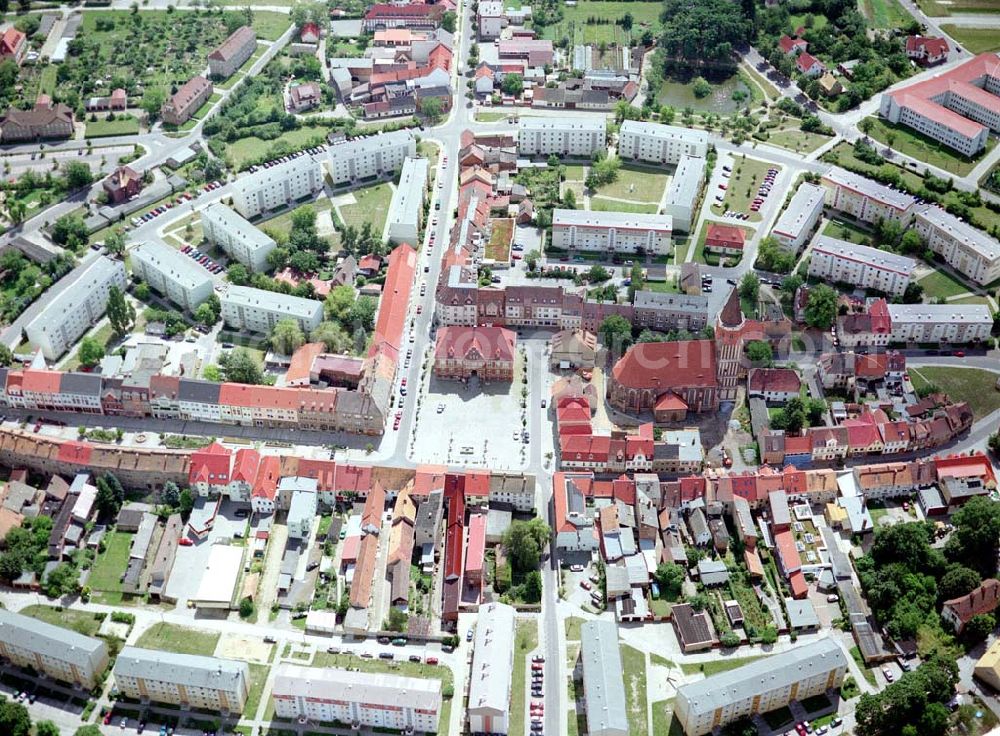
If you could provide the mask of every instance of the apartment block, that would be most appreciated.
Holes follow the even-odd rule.
[[[620,158],[662,164],[677,164],[683,156],[694,156],[703,158],[707,155],[708,143],[708,134],[703,131],[698,131],[676,126],[631,120],[626,120],[621,125],[618,138],[618,154]]]
[[[546,156],[553,155],[590,158],[595,152],[606,149],[606,122],[604,118],[592,118],[565,116],[550,118],[522,116],[518,123],[518,152],[523,155],[532,156]]]
[[[147,702],[167,703],[185,708],[196,708],[228,713],[242,713],[248,694],[249,670],[245,662],[220,658],[177,653],[126,646],[118,655],[113,670],[116,687],[124,696]]]
[[[479,3],[477,14],[478,37],[483,40],[491,40],[499,38],[505,25],[504,3],[500,0],[485,0]]]
[[[743,717],[767,712],[786,706],[793,701],[802,701],[837,687],[842,683],[848,666],[846,655],[833,638],[825,638],[752,663],[678,688],[674,711],[687,736],[701,736],[711,733],[715,727],[725,725]]]
[[[826,203],[829,207],[847,213],[864,222],[873,224],[880,220],[895,221],[905,226],[912,220],[915,198],[903,192],[896,190],[854,173],[838,168],[834,168],[821,178],[826,191]]]
[[[988,306],[980,304],[971,305],[949,304],[938,305],[926,304],[889,304],[888,308],[891,324],[891,343],[943,343],[962,344],[985,340],[990,336],[993,320]]]
[[[388,217],[388,235],[391,242],[395,244],[403,243],[418,244],[419,229],[423,218],[423,210],[429,175],[429,160],[409,157],[404,160],[398,184],[391,200]]]
[[[587,621],[582,625],[580,633],[584,688],[588,729],[589,736],[630,736],[621,657],[619,645],[617,624],[611,621]]]
[[[916,262],[911,258],[886,251],[822,235],[816,239],[811,252],[808,275],[827,281],[844,283],[861,288],[876,290],[892,296],[901,296],[909,285]]]
[[[211,96],[213,92],[213,84],[203,76],[195,76],[179,88],[177,92],[170,99],[166,100],[161,108],[161,117],[165,123],[177,126],[182,125],[190,119]]]
[[[225,322],[233,328],[262,333],[267,333],[280,321],[286,319],[294,319],[307,335],[322,322],[323,310],[323,302],[249,287],[231,285],[221,298],[222,316]]]
[[[514,647],[515,613],[513,607],[500,603],[494,602],[480,607],[478,623],[476,628],[468,690],[467,711],[468,730],[473,733],[508,734],[510,725],[510,694],[512,678]]]
[[[272,238],[225,205],[218,203],[214,203],[202,210],[200,218],[205,239],[219,246],[231,257],[241,263],[253,272],[263,272],[268,270],[267,256],[278,246]]]
[[[107,646],[103,640],[91,637],[23,615],[4,609],[0,609],[0,657],[18,667],[30,668],[51,678],[87,690],[96,686],[109,662]]]
[[[242,26],[232,33],[225,42],[213,51],[208,57],[210,75],[222,79],[228,78],[240,68],[253,54],[257,48],[256,35],[253,29],[248,26]]]
[[[327,152],[327,168],[333,185],[338,186],[366,179],[390,175],[401,169],[406,158],[417,157],[416,142],[411,132],[406,130],[396,131],[352,140],[330,146]]]
[[[681,155],[677,163],[676,169],[668,185],[666,192],[664,214],[672,218],[673,229],[682,232],[689,232],[697,215],[696,208],[705,178],[706,159],[700,156]]]
[[[388,729],[410,733],[414,732],[433,733],[438,732],[442,698],[440,680],[397,675],[360,672],[331,668],[316,668],[282,663],[277,669],[272,694],[275,705],[275,713],[279,718],[292,719],[306,718],[314,722],[340,722],[354,727]]]
[[[308,155],[303,155],[269,168],[262,168],[253,173],[238,179],[233,184],[233,206],[245,218],[252,218],[270,210],[278,209],[298,200],[309,197],[322,189],[323,183],[321,168],[315,159]]]
[[[797,253],[808,241],[823,213],[825,191],[823,187],[812,184],[802,184],[795,193],[773,228],[771,234],[781,245]]]
[[[102,255],[97,257],[85,266],[81,266],[55,285],[46,296],[50,298],[38,315],[27,324],[25,331],[29,342],[41,349],[43,356],[50,361],[58,359],[88,330],[105,314],[110,286],[116,286],[124,291],[126,284],[126,276],[123,262]]]
[[[975,282],[986,285],[1000,278],[1000,242],[983,231],[970,225],[934,204],[916,208],[913,227],[925,240],[928,248],[941,256],[948,265]]]
[[[213,281],[210,273],[193,259],[174,248],[159,242],[148,242],[140,245],[129,252],[133,275],[187,311],[192,312],[213,293]]]
[[[671,252],[673,223],[670,215],[639,215],[627,213],[556,209],[552,216],[552,246],[564,250],[578,250],[665,255]]]

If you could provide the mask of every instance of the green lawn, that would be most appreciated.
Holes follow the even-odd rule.
[[[659,204],[670,177],[662,171],[633,165],[623,165],[619,170],[617,178],[612,182],[597,189],[594,195],[639,202]]]
[[[652,712],[653,732],[654,736],[684,736],[683,730],[678,719],[674,717],[673,710],[673,699],[654,702],[651,707]]]
[[[760,186],[763,182],[768,169],[772,167],[780,168],[774,165],[752,159],[735,158],[732,175],[727,181],[727,188],[722,204],[712,203],[712,210],[715,214],[721,215],[728,210],[748,213],[752,221],[760,221],[759,213],[749,211],[749,206],[755,197]],[[716,189],[707,195],[714,197],[720,190]]]
[[[356,228],[361,228],[365,222],[371,223],[372,228],[377,237],[381,237],[387,214],[392,197],[392,189],[388,183],[383,182],[356,190],[352,194],[357,202],[339,208],[340,216],[346,225],[352,225]]]
[[[760,656],[751,656],[742,658],[719,658],[702,663],[697,663],[681,664],[681,669],[686,674],[692,674],[703,673],[706,677],[737,668],[761,658]]]
[[[941,29],[967,50],[974,54],[978,54],[986,52],[994,52],[1000,50],[1000,28],[973,28],[951,24],[943,24]]]
[[[517,621],[515,634],[514,663],[510,709],[510,721],[508,733],[511,736],[524,736],[527,654],[538,646],[538,631],[537,622],[533,619],[522,619]]]
[[[666,281],[646,281],[641,290],[663,293],[679,293],[676,277],[668,274]]]
[[[871,234],[859,226],[846,221],[836,220],[828,220],[823,230],[823,234],[830,237],[851,242],[857,244],[866,245],[870,245],[871,241]]]
[[[644,653],[628,645],[621,644],[622,672],[624,679],[628,721],[630,736],[648,736],[646,659]]]
[[[286,132],[274,140],[265,141],[254,136],[239,139],[226,144],[226,156],[238,170],[249,167],[254,162],[273,158],[268,152],[281,150],[281,156],[291,152],[296,152],[322,143],[325,139],[327,128],[320,126],[311,126],[305,125],[298,129]]]
[[[927,385],[935,385],[954,401],[968,402],[977,421],[1000,408],[1000,391],[995,390],[998,374],[984,369],[933,366],[917,367],[909,371],[915,390]]]
[[[118,593],[122,592],[121,578],[125,573],[129,558],[130,546],[135,534],[124,532],[115,531],[105,536],[105,550],[95,561],[89,577],[87,583],[95,591]]]
[[[66,628],[87,636],[95,636],[99,630],[103,616],[85,611],[66,609],[43,605],[31,605],[19,610],[21,614],[34,618],[59,627]]]
[[[579,641],[581,637],[581,629],[584,619],[577,617],[570,617],[565,620],[565,636],[568,641]]]
[[[912,21],[913,17],[903,9],[897,0],[863,0],[861,6],[864,13],[875,28],[886,29],[893,29],[902,27]]]
[[[85,138],[94,138],[138,134],[139,130],[139,119],[128,115],[123,116],[116,116],[116,120],[109,120],[103,119],[92,122],[86,122]]]
[[[249,663],[249,676],[250,676],[248,696],[244,710],[244,714],[246,718],[254,719],[257,711],[269,671],[269,666],[261,664]]]
[[[660,3],[640,1],[628,3],[626,10],[620,2],[611,2],[600,0],[581,0],[574,6],[560,4],[563,10],[563,18],[561,22],[545,27],[542,37],[556,41],[566,37],[572,44],[577,43],[598,44],[602,42],[611,43],[626,43],[630,40],[628,33],[615,23],[627,11],[635,18],[631,34],[638,37],[646,28],[659,29],[659,17],[662,7]],[[601,24],[587,24],[591,18],[609,21]]]
[[[576,181],[583,182],[586,178],[588,167],[581,165],[574,165],[565,165],[565,181]]]
[[[877,682],[876,677],[873,671],[867,667],[857,646],[853,646],[850,650],[850,654],[859,668],[863,673],[866,680],[873,686],[877,686]]]
[[[947,16],[953,14],[988,13],[1000,13],[1000,0],[917,0],[919,6],[926,15],[934,17]]]
[[[867,118],[873,122],[873,127],[869,134],[870,137],[886,145],[890,145],[889,139],[892,138],[891,147],[896,151],[959,176],[966,176],[975,166],[996,144],[995,138],[988,139],[986,148],[973,159],[966,158],[940,143],[925,136],[904,125],[896,125],[875,116]]]
[[[801,153],[806,154],[814,151],[832,140],[829,136],[798,130],[785,130],[770,134],[767,143]]]
[[[968,292],[968,288],[964,283],[948,272],[937,270],[918,280],[919,285],[923,286],[926,297],[933,299],[956,296]]]
[[[253,10],[253,27],[257,34],[258,38],[269,41],[275,41],[287,30],[291,23],[289,14],[271,11],[267,11]]]
[[[641,214],[656,214],[658,211],[658,206],[654,204],[635,203],[612,200],[602,197],[597,196],[590,198],[590,210],[597,211],[623,212]]]
[[[189,628],[163,622],[158,622],[145,631],[136,642],[136,646],[153,649],[178,653],[208,656],[213,656],[215,650],[220,637],[220,633],[209,631]]]

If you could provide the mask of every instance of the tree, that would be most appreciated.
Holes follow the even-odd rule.
[[[343,323],[346,319],[349,312],[355,301],[355,293],[353,287],[347,284],[333,288],[329,293],[325,301],[325,309],[328,319]]]
[[[654,576],[660,588],[660,596],[674,601],[680,595],[682,588],[682,584],[686,575],[684,568],[675,563],[661,563],[657,566]]]
[[[385,624],[385,628],[390,631],[401,632],[405,632],[408,624],[408,615],[403,611],[395,606],[390,606]]]
[[[952,523],[955,528],[945,547],[945,554],[949,560],[960,563],[978,572],[984,577],[991,577],[996,573],[998,546],[1000,542],[1000,505],[985,496],[975,496],[963,505],[952,517]]]
[[[135,321],[136,315],[135,309],[127,300],[124,294],[118,286],[112,285],[109,289],[107,304],[107,315],[113,331],[118,335],[124,335]]]
[[[144,110],[151,120],[158,118],[162,107],[166,99],[166,93],[163,88],[151,85],[147,85],[144,89],[140,104],[140,107]]]
[[[692,91],[696,98],[700,99],[708,96],[712,92],[712,88],[709,82],[699,75],[693,82]]]
[[[741,639],[734,631],[726,631],[720,638],[720,644],[725,648],[733,648],[739,646]]]
[[[770,367],[773,363],[773,351],[771,346],[767,341],[755,340],[747,343],[746,354],[748,359],[755,365],[765,367]]]
[[[603,320],[598,331],[605,346],[616,354],[623,353],[632,342],[632,327],[630,322],[620,315],[613,314]]]
[[[611,278],[611,274],[605,267],[600,264],[593,264],[587,272],[587,280],[591,283],[601,283],[607,281]]]
[[[250,278],[249,273],[244,265],[240,263],[233,263],[228,266],[226,274],[229,282],[235,285],[241,286],[248,285]]]
[[[219,315],[212,307],[212,305],[207,301],[198,306],[194,313],[194,319],[207,327],[215,324],[218,320]]]
[[[774,626],[768,626],[761,632],[760,636],[761,644],[765,645],[769,645],[773,644],[777,641],[778,635],[777,631]]]
[[[57,219],[52,227],[52,238],[55,242],[76,251],[85,245],[89,236],[89,231],[81,215],[77,214],[66,214]]]
[[[360,328],[366,332],[370,332],[374,326],[374,320],[377,309],[377,303],[372,297],[362,296],[355,301],[348,313],[347,318],[347,324],[351,325],[355,330]]]
[[[124,233],[116,229],[110,232],[105,238],[104,243],[104,247],[108,254],[118,256],[122,255],[125,251],[126,241]]]
[[[6,736],[29,736],[31,728],[31,723],[29,714],[26,708],[19,703],[11,701],[3,701],[0,705],[0,732]]]
[[[542,579],[539,570],[532,570],[527,575],[523,584],[523,598],[528,603],[537,603],[541,601],[542,593]]]
[[[190,514],[193,509],[195,500],[191,490],[186,488],[181,491],[179,498],[178,510],[183,520],[185,521],[189,518]]]
[[[916,304],[921,303],[924,290],[924,287],[916,281],[912,281],[907,285],[902,298],[903,303],[908,304]]]
[[[442,28],[450,33],[454,33],[457,25],[457,14],[453,11],[448,11],[443,14],[441,24]]]
[[[790,434],[797,434],[807,423],[807,416],[804,403],[801,398],[796,396],[789,400],[784,406],[776,412],[772,419],[772,426],[776,429],[781,429]]]
[[[87,336],[82,339],[77,355],[79,361],[83,366],[92,367],[98,364],[105,355],[105,349],[95,337]]]
[[[427,119],[431,124],[437,124],[441,120],[443,113],[443,104],[441,99],[437,97],[429,97],[421,102],[420,111]]]
[[[68,188],[72,190],[87,186],[93,183],[93,174],[90,168],[87,164],[80,162],[71,162],[65,166],[65,175]]]
[[[96,483],[97,491],[95,498],[95,505],[100,515],[108,518],[116,516],[124,501],[125,495],[123,489],[115,476],[110,474],[104,474],[98,478]]]
[[[869,136],[874,127],[874,120],[870,117],[865,117],[858,123],[858,127],[867,138]]]
[[[512,74],[505,74],[502,81],[501,86],[502,91],[509,96],[518,97],[522,94],[524,86],[522,75],[514,73]]]
[[[35,724],[35,736],[60,736],[60,731],[57,725],[50,720],[44,720]]]
[[[1000,432],[998,432],[993,434],[989,437],[988,444],[989,449],[995,454],[1000,455]],[[2,360],[0,360],[0,364],[6,365],[10,365],[10,363],[2,363]]]
[[[749,272],[744,275],[739,283],[739,296],[743,299],[756,303],[759,297],[760,285],[758,277],[752,272]]]
[[[254,385],[263,384],[264,380],[263,372],[259,364],[246,348],[237,347],[220,359],[226,380],[235,383]]]
[[[172,481],[167,481],[164,485],[160,493],[160,499],[162,503],[172,508],[174,508],[178,506],[180,498],[180,490],[176,483]]]
[[[989,613],[987,614],[978,614],[972,617],[966,625],[962,633],[962,638],[971,643],[977,643],[985,640],[992,632],[996,627],[996,618],[994,614]]]
[[[239,613],[240,617],[246,619],[251,617],[254,613],[255,609],[254,604],[251,598],[245,597],[240,600],[239,607]]]
[[[807,324],[813,327],[825,330],[831,327],[836,317],[837,305],[837,293],[833,288],[825,284],[820,284],[810,290],[805,310],[805,320]]]
[[[98,726],[93,724],[89,724],[81,727],[76,730],[74,736],[103,736]]]
[[[351,338],[338,323],[331,321],[323,321],[310,335],[311,342],[323,342],[325,350],[334,353],[345,353],[349,352],[352,346],[352,342]]]
[[[305,336],[297,320],[289,318],[281,320],[274,325],[269,340],[272,349],[283,355],[291,355],[305,343]]]
[[[945,601],[964,596],[980,585],[982,579],[979,573],[961,564],[954,563],[948,566],[947,570],[938,583],[938,593],[940,601]]]
[[[527,252],[524,258],[527,267],[529,271],[535,271],[539,260],[541,256],[540,252],[536,249]]]
[[[548,525],[541,518],[535,518],[528,521],[514,520],[503,535],[502,542],[508,557],[511,561],[514,570],[525,573],[537,569],[539,564],[541,551],[549,539],[550,533]]]
[[[8,367],[13,364],[14,358],[13,352],[7,345],[0,344],[0,366]]]

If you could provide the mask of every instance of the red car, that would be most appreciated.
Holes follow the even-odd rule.
[[[111,721],[112,717],[112,713],[109,709],[105,714],[103,720],[103,724],[105,725],[109,725]]]
[[[435,657],[428,657],[426,660],[426,664],[431,665],[437,665],[439,660]]]
[[[182,537],[178,540],[178,544],[182,546],[193,546],[193,543],[191,539],[187,537]]]
[[[964,351],[961,350],[957,350],[953,352],[954,357],[962,358],[966,357]]]

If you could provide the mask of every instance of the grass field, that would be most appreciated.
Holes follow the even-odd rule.
[[[872,23],[875,28],[886,29],[900,28],[913,20],[912,16],[904,10],[897,0],[862,0],[861,6],[865,15]]]
[[[982,369],[933,366],[910,369],[909,373],[915,389],[919,389],[928,385],[934,385],[947,394],[953,401],[968,402],[977,421],[1000,408],[1000,391],[996,390],[997,373]]]
[[[602,197],[592,197],[590,200],[590,210],[595,211],[602,211],[621,212],[643,214],[655,214],[659,211],[657,204],[647,203],[625,202],[616,200],[612,200]]]
[[[246,716],[252,719],[255,718],[256,714],[267,678],[269,670],[267,665],[251,663],[248,665],[250,678],[249,679],[248,697],[244,709]]]
[[[924,288],[925,296],[933,299],[942,298],[946,298],[966,293],[968,290],[967,286],[949,273],[937,270],[918,280],[918,283]]]
[[[973,159],[968,159],[937,142],[905,126],[892,124],[880,118],[873,116],[868,118],[874,124],[869,136],[901,153],[959,176],[964,176],[971,172],[980,159],[994,147],[997,141],[991,138],[983,152]]]
[[[871,235],[866,231],[858,226],[848,222],[836,220],[830,220],[826,224],[823,230],[824,235],[862,245],[869,245],[871,241]]]
[[[656,736],[683,736],[683,729],[678,721],[673,714],[673,699],[653,702],[651,708],[652,712],[653,732]]]
[[[978,54],[986,52],[994,52],[1000,50],[1000,28],[973,28],[948,24],[943,24],[941,29],[967,50],[974,54]]]
[[[857,646],[855,646],[850,649],[850,653],[855,662],[863,673],[866,680],[873,686],[878,686],[874,672],[866,666]]]
[[[86,122],[85,138],[94,138],[114,136],[138,134],[139,130],[139,120],[131,116],[120,116],[113,120],[98,120],[94,122]]]
[[[647,686],[646,659],[644,653],[628,645],[621,644],[622,672],[624,678],[627,713],[630,736],[646,736],[648,732],[647,703]]]
[[[934,17],[946,16],[954,14],[995,13],[1000,13],[1000,0],[955,0],[951,1],[933,0],[917,0],[919,6],[926,15]]]
[[[100,628],[102,618],[97,618],[94,613],[42,605],[31,605],[19,610],[20,613],[56,626],[69,629],[87,636],[95,636]]]
[[[510,707],[510,723],[508,733],[512,736],[524,736],[525,711],[527,655],[538,646],[538,629],[536,620],[521,619],[517,621],[516,628],[514,654],[514,667],[512,679]]]
[[[702,663],[681,664],[682,671],[686,674],[691,674],[704,673],[706,677],[740,667],[761,658],[758,656],[752,656],[741,658],[719,658]]]
[[[389,184],[383,182],[359,189],[352,192],[357,203],[339,207],[339,213],[345,224],[360,228],[366,222],[370,222],[374,233],[380,238],[385,223],[392,196],[392,190]]]
[[[125,573],[129,558],[129,553],[134,534],[115,531],[105,536],[105,550],[95,561],[87,582],[93,590],[112,593],[122,593],[121,577]]]
[[[281,156],[290,151],[294,152],[320,144],[325,140],[327,128],[320,126],[302,126],[301,128],[284,133],[276,139],[267,141],[253,136],[245,138],[241,138],[226,145],[226,156],[238,170],[248,167],[252,162],[259,160],[269,150],[277,145],[282,151]]]
[[[145,631],[136,642],[136,646],[177,653],[209,656],[213,655],[220,637],[220,633],[209,631],[189,628],[163,622],[158,622]]]
[[[559,23],[545,27],[543,38],[555,41],[565,37],[573,44],[598,44],[602,42],[611,43],[628,43],[630,34],[614,23],[626,12],[630,13],[634,20],[631,35],[640,35],[647,28],[655,30],[659,28],[659,15],[662,9],[661,4],[656,2],[629,2],[626,8],[620,2],[609,2],[601,0],[582,0],[574,6],[563,5],[563,20]],[[590,17],[610,20],[608,24],[588,25],[586,21]]]
[[[565,620],[565,636],[568,641],[579,641],[581,637],[581,628],[584,621],[583,619],[576,617],[570,617]]]
[[[269,41],[275,41],[288,29],[291,24],[290,16],[288,14],[271,11],[263,11],[255,10],[253,13],[253,27],[257,34],[258,38]]]
[[[512,241],[514,226],[514,220],[509,218],[498,218],[491,220],[492,230],[490,240],[486,248],[486,258],[496,261],[509,261],[510,257],[510,245]]]
[[[767,143],[804,154],[812,152],[831,141],[830,137],[814,133],[797,130],[784,130],[770,134]]]
[[[735,158],[732,175],[727,181],[727,188],[724,199],[721,205],[713,203],[712,210],[716,215],[721,215],[727,210],[749,213],[751,220],[758,222],[760,218],[759,213],[750,212],[749,207],[765,177],[767,170],[772,166],[764,162],[751,159]],[[718,190],[710,193],[713,197]]]
[[[595,191],[595,195],[616,199],[623,199],[638,202],[659,203],[669,179],[668,175],[659,170],[629,165],[623,165],[619,170],[618,175],[615,181],[599,188]]]

